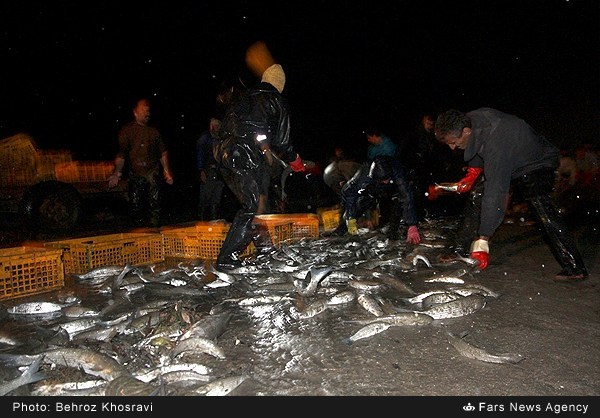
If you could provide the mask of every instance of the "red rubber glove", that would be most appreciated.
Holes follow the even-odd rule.
[[[458,193],[465,193],[469,191],[479,176],[483,171],[483,168],[469,167],[467,170],[467,175],[456,183],[458,187],[457,190]]]
[[[428,188],[427,199],[431,201],[436,200],[439,196],[440,195],[439,191],[440,189],[434,185],[429,185]]]
[[[418,229],[416,225],[415,225],[408,227],[407,237],[406,242],[409,243],[417,245],[420,243],[420,235]]]
[[[489,244],[487,240],[479,239],[474,241],[471,245],[470,253],[470,257],[479,261],[478,269],[482,270],[488,266],[489,260]]]
[[[290,166],[294,172],[303,172],[307,169],[306,168],[300,156],[297,153],[297,158],[293,161],[289,163]]]

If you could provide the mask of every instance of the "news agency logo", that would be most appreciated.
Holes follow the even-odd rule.
[[[467,405],[463,406],[463,410],[467,412],[470,412],[475,410],[476,408],[469,402]]]

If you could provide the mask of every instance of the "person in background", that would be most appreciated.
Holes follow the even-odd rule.
[[[470,256],[478,260],[480,269],[485,269],[489,262],[489,241],[505,216],[511,184],[522,189],[523,196],[530,204],[540,221],[554,256],[563,269],[554,277],[556,281],[579,281],[588,278],[588,273],[573,237],[562,218],[553,201],[551,195],[555,178],[555,171],[559,164],[559,149],[538,133],[521,118],[490,108],[481,108],[467,113],[452,109],[439,115],[436,122],[436,137],[452,149],[458,148],[464,150],[464,160],[473,168],[483,169],[485,178],[482,192],[477,198],[476,204],[480,209],[477,234],[470,247]],[[458,188],[474,183],[473,179],[479,176],[481,170],[477,176],[473,174],[469,180],[458,183]]]
[[[331,235],[340,236],[346,233],[354,235],[358,233],[357,219],[368,209],[376,205],[380,199],[389,196],[392,202],[389,222],[386,233],[388,238],[394,240],[399,239],[399,230],[402,219],[408,227],[406,242],[416,245],[420,243],[420,237],[418,229],[418,221],[415,208],[413,195],[406,177],[405,167],[395,157],[383,156],[377,156],[373,161],[364,163],[352,178],[342,187],[342,205],[341,218],[338,226]]]
[[[197,141],[196,148],[196,164],[200,179],[198,202],[198,218],[203,221],[213,220],[219,218],[219,209],[222,197],[224,184],[217,167],[217,163],[215,159],[213,150],[218,141],[217,136],[221,121],[215,118],[211,118],[209,124],[209,129],[201,134]]]
[[[156,227],[160,226],[162,203],[162,178],[169,185],[173,185],[173,177],[170,166],[167,148],[159,131],[154,127],[149,125],[150,117],[150,102],[146,98],[137,101],[133,109],[134,120],[122,127],[118,134],[118,152],[115,158],[115,170],[109,178],[109,187],[115,187],[120,181],[125,164],[128,163],[129,175],[129,201],[132,218],[134,225]]]
[[[451,150],[436,140],[434,132],[434,117],[429,112],[420,116],[416,127],[404,135],[397,149],[397,155],[399,159],[407,169],[408,177],[412,187],[418,214],[420,220],[431,214],[434,205],[431,200],[427,199],[427,189],[428,185],[447,179],[449,175],[449,167],[453,160]]]
[[[368,146],[367,153],[367,162],[371,161],[378,156],[386,156],[395,157],[397,154],[397,144],[388,136],[378,129],[373,127],[369,127],[364,132],[370,145]],[[378,204],[369,209],[367,218],[371,219],[370,227],[387,223],[391,217],[390,211],[392,210],[390,206],[390,199],[380,199]]]
[[[216,261],[216,268],[220,270],[232,270],[242,265],[239,256],[252,240],[259,251],[271,251],[272,242],[266,229],[252,223],[259,209],[260,202],[268,193],[269,165],[275,164],[274,159],[289,165],[294,172],[306,171],[301,157],[294,149],[290,136],[291,125],[288,104],[282,94],[286,79],[282,66],[274,61],[264,43],[260,42],[251,46],[246,52],[246,64],[257,74],[264,68],[260,83],[238,94],[234,85],[220,96],[220,100],[229,103],[219,130],[219,141],[215,151],[215,157],[224,180],[242,206],[236,213]]]
[[[367,153],[367,159],[371,161],[378,156],[392,156],[392,157],[396,155],[397,147],[396,143],[388,136],[384,134],[379,130],[374,128],[367,128],[364,132],[370,145],[368,146]]]
[[[323,179],[326,185],[335,193],[338,198],[341,198],[341,190],[344,184],[351,178],[352,178],[361,165],[360,163],[354,161],[347,156],[342,147],[336,146],[334,149],[334,154],[330,159],[330,163],[325,168],[323,172]]]

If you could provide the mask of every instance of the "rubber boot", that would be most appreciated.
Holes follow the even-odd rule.
[[[239,256],[245,249],[252,239],[252,221],[254,217],[254,213],[246,213],[240,210],[236,213],[227,235],[221,247],[216,263],[217,270],[229,270],[237,268],[242,265]]]
[[[566,279],[569,276],[581,276],[575,278],[580,279],[586,278],[588,274],[581,255],[576,245],[572,234],[563,220],[550,196],[537,196],[529,200],[539,218],[553,254],[556,259],[563,269],[558,276],[564,276]]]

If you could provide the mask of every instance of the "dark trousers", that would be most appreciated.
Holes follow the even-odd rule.
[[[141,176],[132,174],[129,179],[128,190],[131,215],[134,225],[156,227],[160,225],[162,189],[162,180],[159,172],[153,172],[147,175]]]
[[[272,241],[267,228],[262,225],[252,224],[259,207],[260,197],[263,192],[264,169],[248,170],[222,167],[221,172],[223,178],[242,206],[235,215],[227,235],[221,247],[216,263],[226,265],[239,260],[239,256],[245,249],[253,240],[258,249],[266,251],[272,247]]]
[[[518,188],[524,199],[529,202],[541,226],[545,237],[555,258],[562,268],[571,273],[587,273],[585,266],[572,234],[560,214],[551,196],[555,177],[553,169],[548,168],[533,171],[513,180],[513,187]],[[467,253],[471,242],[477,234],[481,212],[481,206],[483,194],[484,182],[481,177],[473,187],[470,192],[469,198],[463,210],[463,216],[455,240],[455,250],[463,254]]]

